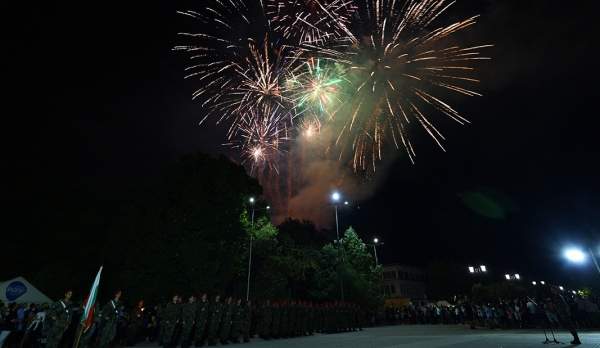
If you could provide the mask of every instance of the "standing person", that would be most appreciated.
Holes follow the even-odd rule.
[[[71,300],[73,292],[69,289],[65,294],[63,299],[53,304],[49,312],[48,320],[49,318],[49,323],[46,348],[57,348],[59,345],[64,333],[68,328],[72,318]]]
[[[193,295],[188,298],[188,303],[184,304],[182,308],[181,321],[181,330],[180,343],[182,348],[187,348],[191,345],[192,337],[193,330],[195,322],[195,317],[197,312],[197,308],[196,297]]]
[[[218,335],[222,317],[223,313],[223,305],[220,301],[220,295],[216,295],[213,302],[210,306],[210,313],[211,311],[210,319],[208,327],[208,345],[212,346],[216,345],[216,340]]]
[[[272,318],[271,333],[271,337],[274,338],[279,338],[280,336],[280,307],[278,302],[274,301],[272,303]]]
[[[259,333],[260,337],[266,340],[270,340],[270,332],[272,321],[272,310],[271,305],[269,300],[266,300],[262,308],[261,315],[261,321],[259,325],[260,328]]]
[[[243,309],[242,300],[238,298],[232,306],[232,315],[231,320],[232,324],[230,332],[229,341],[232,343],[240,343],[240,337],[242,333],[241,331],[242,321],[241,323],[242,317],[242,313]]]
[[[223,307],[222,317],[221,322],[221,327],[219,333],[220,340],[221,344],[227,344],[229,339],[232,322],[232,312],[233,308],[232,303],[232,297],[228,297]]]
[[[180,312],[181,312],[178,295],[174,295],[171,302],[166,305],[162,311],[161,326],[162,336],[161,338],[163,347],[168,348],[173,346],[177,342],[175,333],[177,324],[179,323]]]
[[[250,341],[251,316],[252,308],[252,304],[250,300],[249,300],[241,306],[242,309],[241,314],[241,328],[243,340],[246,343]]]
[[[117,330],[117,326],[119,318],[120,312],[120,300],[122,293],[119,289],[115,294],[114,298],[105,305],[100,313],[100,318],[102,321],[102,328],[100,333],[99,342],[99,348],[107,348],[116,336]]]
[[[205,292],[201,297],[199,303],[197,304],[197,308],[195,320],[195,331],[194,338],[195,346],[198,347],[203,346],[206,338],[206,328],[209,316],[209,304],[207,299],[207,295]]]
[[[132,346],[136,345],[140,340],[143,335],[144,327],[146,320],[146,309],[144,304],[144,300],[140,300],[131,312],[129,318],[129,322],[127,330],[127,345]]]

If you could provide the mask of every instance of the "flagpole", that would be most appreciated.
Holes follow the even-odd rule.
[[[77,332],[75,342],[74,340],[73,348],[78,348],[82,334],[83,334],[84,325],[81,323],[79,323]]]
[[[86,325],[86,322],[91,313],[93,316],[93,312],[98,290],[101,275],[103,266],[101,266],[95,278],[91,288],[85,304],[83,307],[83,311],[78,327],[75,340],[74,341],[73,348],[78,348],[80,341],[82,335]]]

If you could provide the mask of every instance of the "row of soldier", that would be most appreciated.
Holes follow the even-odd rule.
[[[352,304],[339,302],[317,304],[307,301],[264,301],[260,306],[254,306],[250,301],[234,300],[231,296],[222,301],[218,294],[212,301],[208,300],[207,295],[203,294],[198,302],[195,296],[190,296],[186,304],[182,304],[182,298],[176,295],[160,312],[161,324],[159,340],[164,347],[174,347],[179,345],[184,348],[190,347],[192,342],[197,348],[205,344],[214,345],[218,342],[222,344],[247,342],[256,334],[264,340],[311,335],[316,332],[329,333],[352,331],[362,329],[364,316],[358,306]]]
[[[158,327],[156,340],[166,348],[178,347],[187,348],[192,345],[197,346],[245,342],[257,335],[265,340],[310,335],[317,333],[333,333],[357,330],[363,327],[365,316],[358,306],[346,302],[315,303],[308,301],[264,301],[256,306],[251,302],[229,297],[223,300],[217,294],[210,301],[205,293],[198,298],[191,296],[184,302],[181,296],[175,295],[169,303],[158,307],[151,321]],[[121,301],[121,290],[96,313],[94,322],[83,331],[79,339],[79,346],[85,348],[95,346],[106,348],[112,344],[117,334],[118,323],[126,318]],[[82,309],[71,305],[72,292],[68,291],[62,299],[51,306],[46,316],[44,331],[48,348],[57,348],[71,323],[73,316]],[[148,312],[141,301],[132,311],[127,320],[128,335],[127,344],[134,345],[139,337],[138,333],[148,324]]]

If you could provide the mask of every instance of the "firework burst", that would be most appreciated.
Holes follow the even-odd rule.
[[[443,150],[444,137],[428,115],[428,111],[435,110],[461,124],[469,122],[437,94],[450,92],[470,96],[481,95],[473,89],[479,81],[472,76],[475,69],[472,63],[489,58],[480,55],[480,50],[491,45],[468,46],[463,47],[451,40],[453,34],[476,24],[476,16],[442,27],[431,28],[434,21],[453,4],[445,0],[363,0],[360,7],[360,20],[354,31],[347,30],[348,35],[333,40],[323,45],[305,45],[307,51],[315,50],[322,56],[346,67],[347,76],[353,89],[347,104],[335,111],[339,132],[334,143],[342,149],[340,157],[351,148],[353,168],[363,170],[370,166],[374,169],[377,160],[381,159],[386,142],[391,142],[397,147],[403,147],[413,162],[415,153],[408,135],[408,128],[411,123],[419,124]]]
[[[463,45],[456,40],[455,34],[475,25],[477,16],[446,25],[436,24],[442,15],[454,2],[450,0],[264,0],[259,2],[248,0],[208,0],[209,4],[200,11],[184,11],[179,13],[202,23],[203,32],[180,32],[186,44],[174,48],[188,54],[190,62],[186,69],[186,77],[195,79],[199,85],[192,97],[201,100],[205,117],[213,115],[229,124],[228,142],[240,150],[243,161],[250,164],[253,171],[267,169],[277,172],[277,164],[290,137],[301,136],[310,138],[319,133],[325,148],[339,150],[339,159],[352,163],[354,170],[374,169],[389,144],[405,149],[410,160],[414,162],[415,152],[409,136],[413,128],[421,128],[443,149],[444,137],[439,129],[439,115],[462,124],[469,122],[444,99],[449,95],[479,96],[475,74],[477,62],[488,59],[480,52],[491,45]]]
[[[231,143],[227,144],[241,151],[243,163],[249,164],[252,172],[258,172],[270,170],[278,174],[278,162],[280,157],[284,151],[285,145],[289,139],[289,131],[287,119],[290,115],[278,106],[272,109],[269,108],[251,109],[241,117],[240,122],[237,128],[237,140]]]
[[[282,92],[281,81],[294,61],[293,54],[284,52],[288,46],[277,46],[272,42],[269,33],[267,20],[241,0],[213,1],[201,11],[181,11],[177,13],[201,22],[202,32],[184,32],[178,33],[188,44],[176,46],[175,50],[187,53],[190,62],[186,68],[186,78],[195,80],[199,86],[193,93],[193,99],[201,100],[205,114],[201,121],[212,115],[217,116],[217,122],[230,121],[229,137],[236,133],[236,129],[245,116],[253,109],[283,107],[287,102]]]
[[[265,9],[273,24],[273,30],[280,32],[284,37],[301,43],[310,42],[315,43],[331,37],[342,36],[344,33],[344,27],[350,24],[352,17],[356,10],[353,0],[265,0]]]
[[[307,112],[312,112],[326,119],[329,112],[339,105],[342,101],[343,85],[346,81],[344,75],[336,68],[336,64],[330,61],[322,61],[317,58],[312,57],[305,60],[305,62],[290,72],[286,83],[286,87],[289,97],[297,111],[298,115]]]

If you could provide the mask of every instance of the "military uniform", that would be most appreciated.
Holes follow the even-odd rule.
[[[202,346],[206,337],[206,332],[209,315],[209,301],[200,301],[197,305],[195,321],[195,328],[194,341],[196,347]]]
[[[226,344],[228,342],[232,325],[232,316],[233,306],[230,301],[223,305],[221,325],[219,332],[220,341],[222,344]]]
[[[272,313],[271,306],[269,302],[266,302],[263,306],[261,312],[261,319],[259,327],[260,327],[259,332],[260,337],[264,339],[269,339],[270,337],[270,332],[272,321]]]
[[[242,321],[241,323],[243,307],[240,303],[235,303],[237,304],[232,305],[231,328],[229,337],[229,341],[233,343],[239,343],[239,340],[242,333],[241,331]]]
[[[144,323],[146,319],[145,311],[145,307],[141,304],[135,307],[131,312],[129,319],[129,324],[127,330],[128,331],[127,336],[127,345],[131,346],[135,345],[139,341],[143,331],[144,327]]]
[[[274,338],[279,338],[280,336],[280,322],[281,316],[280,305],[277,303],[273,303],[272,306],[272,318],[271,333],[271,337]]]
[[[283,338],[288,337],[288,309],[289,311],[288,303],[282,303],[280,304],[279,317],[280,315],[279,324],[279,331],[278,333],[279,337]]]
[[[181,313],[181,309],[179,303],[169,302],[162,312],[163,317],[161,321],[162,341],[163,347],[171,347],[177,342],[175,333],[177,325],[179,321]]]
[[[67,300],[60,300],[52,305],[50,312],[50,325],[48,329],[47,337],[47,341],[46,348],[57,348],[59,345],[63,335],[69,326],[71,322],[72,314],[71,303]]]
[[[119,316],[119,305],[120,305],[118,300],[112,300],[104,306],[100,314],[100,317],[102,321],[102,328],[100,333],[99,342],[99,347],[104,348],[108,347],[116,335],[117,329],[117,323]]]
[[[182,304],[181,315],[181,330],[180,343],[182,348],[186,348],[191,345],[192,335],[195,321],[195,317],[197,312],[197,307],[198,307],[196,302],[189,302],[183,305]]]
[[[219,327],[220,327],[223,314],[223,304],[219,302],[213,302],[210,307],[210,313],[211,311],[210,320],[208,326],[208,345],[215,345],[217,337],[219,333]]]
[[[249,342],[250,340],[251,317],[251,303],[241,304],[241,312],[240,316],[241,326],[241,332],[243,339],[244,342]]]

